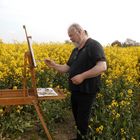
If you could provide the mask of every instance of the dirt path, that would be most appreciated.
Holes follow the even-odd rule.
[[[56,124],[56,130],[54,134],[54,140],[68,140],[76,137],[76,132],[74,127],[75,125],[74,120],[72,114],[70,114],[67,119],[66,119],[64,123]]]

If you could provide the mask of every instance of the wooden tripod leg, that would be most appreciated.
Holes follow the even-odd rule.
[[[43,127],[48,138],[48,140],[52,140],[52,138],[47,127],[46,126],[45,122],[43,118],[39,104],[35,101],[34,100],[33,104],[35,108],[39,118]]]

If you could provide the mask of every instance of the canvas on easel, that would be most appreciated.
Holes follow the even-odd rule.
[[[35,67],[37,66],[36,63],[34,55],[33,50],[31,43],[31,41],[30,41],[32,37],[30,35],[29,37],[27,33],[26,26],[24,24],[23,27],[24,28],[27,41],[29,50],[30,53],[32,66]]]

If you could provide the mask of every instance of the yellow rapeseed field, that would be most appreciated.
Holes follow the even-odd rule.
[[[139,121],[140,121],[138,105],[140,93],[140,46],[122,47],[114,46],[108,46],[104,48],[106,56],[108,68],[106,72],[102,76],[103,85],[100,92],[97,96],[97,101],[95,107],[93,108],[95,113],[91,119],[89,127],[90,131],[89,137],[91,137],[94,139],[98,138],[100,140],[104,139],[105,140],[118,140],[122,139],[139,140],[140,138],[140,128]],[[46,86],[52,86],[50,87],[60,86],[65,89],[67,94],[69,94],[67,87],[67,77],[59,74],[55,71],[47,67],[42,60],[46,58],[52,59],[58,63],[62,64],[66,63],[69,57],[74,46],[69,43],[43,43],[39,44],[37,43],[33,43],[33,48],[35,57],[37,64],[36,71],[37,85],[41,87]],[[7,44],[1,43],[0,46],[0,87],[1,89],[18,87],[16,88],[22,88],[23,69],[24,59],[24,53],[29,50],[26,43]],[[21,113],[25,109],[19,106],[15,109],[15,113]],[[4,107],[0,107],[0,113],[1,117],[4,117],[3,111]],[[0,124],[3,127],[3,131],[8,129],[4,127],[6,122]]]

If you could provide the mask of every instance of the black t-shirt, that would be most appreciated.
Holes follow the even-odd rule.
[[[70,66],[69,75],[69,87],[71,91],[71,92],[88,93],[95,93],[99,91],[100,79],[101,76],[100,75],[96,77],[92,78],[85,79],[81,84],[77,85],[73,84],[71,80],[70,79],[74,76],[78,74],[82,73],[90,69],[95,66],[98,61],[106,61],[105,56],[103,49],[103,48],[100,43],[93,39],[89,38],[86,42],[84,46],[84,47],[79,50],[77,49],[79,48],[74,48],[68,61],[67,64],[68,65]]]

